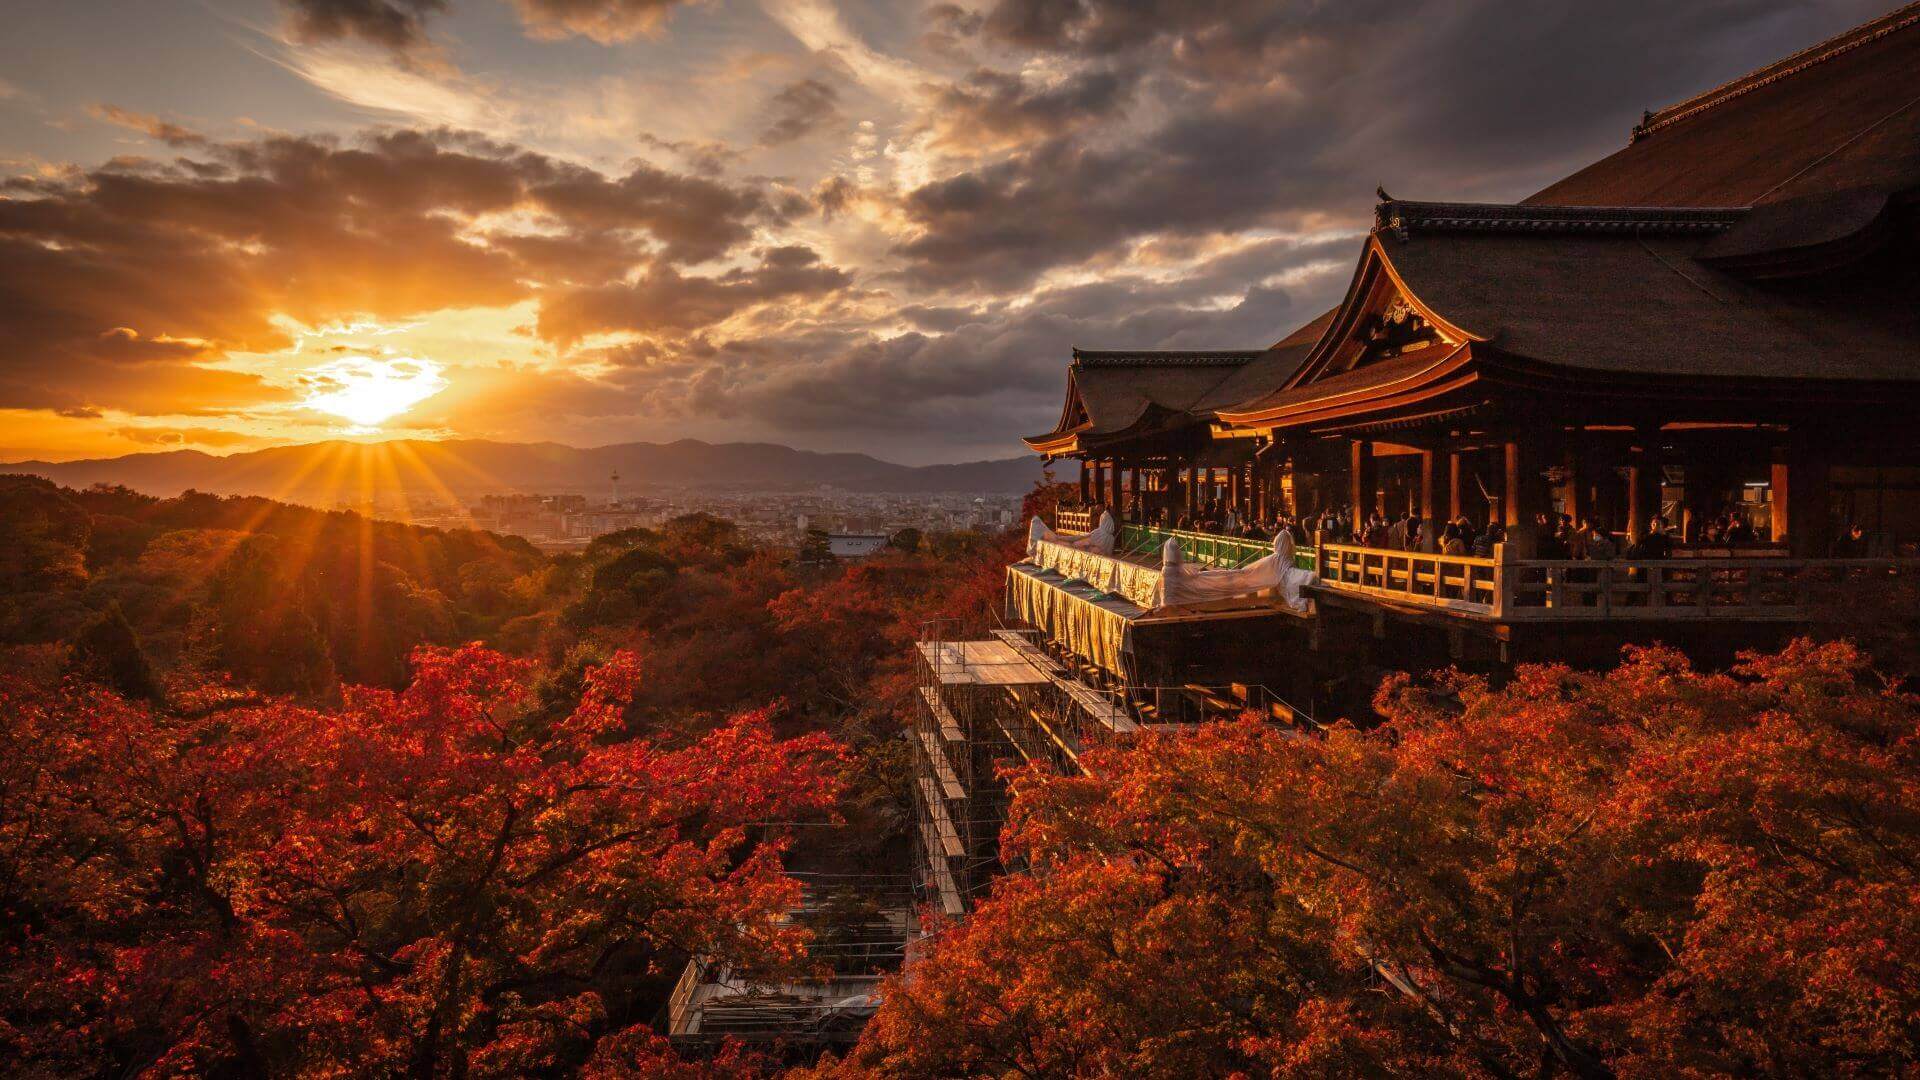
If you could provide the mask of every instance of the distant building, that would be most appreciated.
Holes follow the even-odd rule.
[[[888,544],[889,536],[883,533],[837,533],[828,535],[829,550],[836,558],[858,558],[870,555],[884,548]]]

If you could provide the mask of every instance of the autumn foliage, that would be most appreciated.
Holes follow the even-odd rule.
[[[777,972],[797,955],[798,942],[771,920],[795,900],[796,886],[779,872],[779,839],[753,823],[826,817],[838,800],[838,749],[822,735],[777,741],[764,713],[744,713],[685,746],[665,747],[620,729],[640,665],[626,653],[588,671],[576,699],[557,709],[536,694],[529,664],[473,646],[416,653],[412,681],[401,691],[351,689],[338,710],[275,704],[163,711],[78,680],[50,687],[17,677],[0,684],[0,1049],[10,1075],[309,1075],[514,1076],[593,1065],[598,1076],[648,1074],[651,1010],[690,952],[706,952]]]
[[[918,1076],[1048,1075],[1515,1076],[1651,1077],[1899,1074],[1920,1054],[1920,705],[1876,683],[1850,646],[1799,644],[1721,675],[1695,672],[1675,652],[1642,649],[1605,675],[1531,666],[1498,691],[1471,677],[1391,684],[1380,697],[1384,726],[1303,735],[1247,720],[1091,754],[1092,777],[1018,776],[1006,853],[1029,869],[1005,879],[974,917],[942,933],[910,981],[898,982],[843,1073]]]

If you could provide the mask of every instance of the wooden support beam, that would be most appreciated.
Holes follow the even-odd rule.
[[[1788,504],[1786,512],[1787,533],[1792,554],[1798,557],[1814,558],[1827,556],[1833,539],[1829,508],[1831,485],[1831,461],[1812,444],[1815,440],[1796,438],[1790,446],[1786,463]]]
[[[1461,517],[1463,513],[1462,501],[1463,497],[1462,454],[1457,451],[1448,453],[1448,517],[1450,521]]]
[[[1356,533],[1363,527],[1367,517],[1377,509],[1377,485],[1372,443],[1367,440],[1356,439],[1350,442],[1350,501],[1354,527]]]
[[[1419,456],[1418,472],[1419,478],[1419,503],[1418,516],[1425,521],[1432,521],[1435,516],[1435,453],[1429,450],[1421,450]]]
[[[1091,464],[1083,457],[1079,462],[1079,488],[1080,504],[1084,506],[1089,504],[1091,495]]]
[[[1792,534],[1789,510],[1791,495],[1792,470],[1788,461],[1778,460],[1771,463],[1769,481],[1770,523],[1770,538],[1773,543],[1792,542]]]
[[[1582,458],[1583,447],[1570,437],[1563,454],[1563,464],[1567,477],[1563,488],[1562,502],[1565,513],[1571,516],[1576,524],[1585,520],[1592,511],[1586,491],[1587,470]]]
[[[1629,463],[1627,471],[1627,511],[1629,518],[1626,531],[1630,541],[1637,541],[1646,535],[1650,521],[1660,511],[1660,467],[1642,453]]]
[[[1509,528],[1519,525],[1523,519],[1521,515],[1522,464],[1520,443],[1513,441],[1503,443],[1503,488],[1501,514],[1503,523]]]

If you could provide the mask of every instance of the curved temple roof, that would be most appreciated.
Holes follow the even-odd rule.
[[[1261,353],[1075,353],[1066,407],[1055,431],[1026,441],[1042,453],[1076,453],[1082,436],[1110,443],[1210,420],[1255,427],[1358,408],[1366,399],[1403,403],[1456,390],[1496,366],[1538,377],[1687,388],[1739,385],[1744,394],[1784,385],[1920,387],[1920,262],[1905,256],[1905,246],[1920,237],[1920,50],[1920,3],[1915,3],[1646,118],[1627,147],[1515,205],[1382,201],[1346,300]],[[1369,351],[1356,335],[1380,332],[1381,307],[1392,296],[1414,310],[1435,341]]]
[[[1087,442],[1198,422],[1194,409],[1240,368],[1262,355],[1259,350],[1167,351],[1096,351],[1075,349],[1069,376],[1067,398],[1055,430],[1023,440],[1035,451],[1048,454],[1070,453],[1085,449]]]

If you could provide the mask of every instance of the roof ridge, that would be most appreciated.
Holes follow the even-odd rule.
[[[1075,365],[1099,367],[1142,366],[1189,366],[1202,367],[1242,365],[1265,353],[1266,349],[1223,350],[1091,350],[1075,347],[1071,350]]]
[[[1749,207],[1673,207],[1506,204],[1388,200],[1376,205],[1374,232],[1391,230],[1404,239],[1413,231],[1452,231],[1590,233],[1688,233],[1725,231],[1747,215]]]
[[[1794,75],[1896,32],[1920,21],[1920,0],[1915,1],[1684,100],[1644,114],[1642,122],[1633,128],[1629,140],[1630,144],[1705,111]]]

